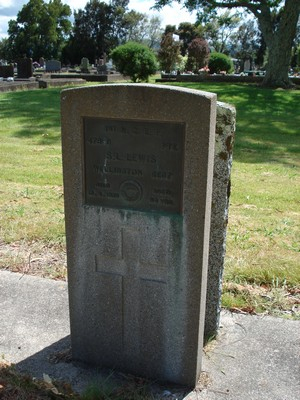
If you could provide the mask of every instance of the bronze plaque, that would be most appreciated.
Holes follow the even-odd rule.
[[[116,208],[123,208],[144,211],[159,211],[173,213],[181,213],[182,207],[183,173],[185,124],[181,123],[107,119],[85,117],[83,121],[84,170],[85,188],[85,204]]]

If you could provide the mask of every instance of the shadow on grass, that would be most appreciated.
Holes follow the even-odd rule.
[[[176,85],[213,92],[217,94],[218,101],[220,101],[232,104],[236,107],[237,115],[237,120],[235,144],[234,149],[234,159],[243,163],[250,163],[279,162],[284,165],[293,167],[299,161],[300,145],[300,115],[299,110],[300,94],[300,90],[288,90],[290,91],[266,89],[252,85],[217,83],[181,83]]]
[[[280,163],[284,165],[294,167],[299,162],[300,144],[300,115],[299,110],[300,90],[293,90],[287,91],[281,90],[264,89],[253,85],[242,84],[210,83],[177,83],[175,85],[213,92],[217,94],[218,100],[232,104],[237,108],[237,125],[234,152],[234,159],[243,163]],[[7,93],[1,96],[2,102],[1,111],[3,118],[10,118],[15,131],[12,136],[23,138],[36,138],[38,144],[44,145],[60,143],[60,96],[61,88],[51,88],[46,90],[38,90]]]
[[[60,142],[60,96],[61,88],[53,88],[45,90],[32,90],[7,93],[1,95],[1,113],[3,118],[11,120],[8,124],[12,126],[12,136],[22,138],[37,138],[37,144],[46,145],[56,144]]]

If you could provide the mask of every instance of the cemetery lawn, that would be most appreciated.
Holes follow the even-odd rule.
[[[259,88],[253,85],[217,83],[186,83],[178,85],[216,93],[219,101],[232,104],[236,107],[237,115],[236,134],[233,155],[233,165],[231,181],[231,190],[222,304],[233,310],[257,313],[270,313],[274,315],[285,315],[300,319],[300,159],[300,115],[299,110],[300,90],[285,91]]]
[[[218,83],[175,83],[178,85],[217,93],[218,100],[235,105],[237,110],[237,127],[233,158],[232,182],[227,240],[227,250],[224,277],[223,306],[235,311],[269,314],[300,318],[300,264],[299,260],[300,242],[299,228],[300,224],[300,116],[299,112],[300,90],[289,91],[261,89],[251,85]],[[60,132],[60,88],[50,88],[46,90],[40,90],[0,93],[0,166],[1,170],[0,209],[0,268],[58,279],[65,279],[66,273],[62,175]]]

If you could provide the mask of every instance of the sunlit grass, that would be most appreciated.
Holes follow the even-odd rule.
[[[227,252],[224,278],[225,286],[229,281],[238,284],[267,285],[273,289],[275,281],[277,286],[291,289],[300,287],[299,241],[300,211],[300,180],[299,176],[300,158],[300,115],[299,111],[300,91],[269,90],[247,85],[231,85],[223,83],[186,83],[180,85],[217,93],[219,101],[227,102],[235,105],[237,110],[237,122],[233,161],[232,182],[227,240]],[[0,205],[1,209],[0,232],[0,239],[5,242],[25,241],[29,243],[38,240],[44,243],[56,243],[60,246],[64,246],[64,223],[60,131],[60,88],[51,88],[46,90],[0,93],[0,160],[1,176]],[[227,300],[232,297],[232,293],[228,293]]]

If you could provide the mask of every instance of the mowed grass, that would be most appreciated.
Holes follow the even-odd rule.
[[[223,304],[231,308],[249,307],[259,311],[276,306],[278,290],[282,292],[281,303],[290,296],[298,295],[300,291],[299,233],[300,219],[300,180],[299,176],[300,162],[300,117],[299,113],[300,91],[269,90],[242,84],[231,85],[223,83],[186,83],[181,86],[218,93],[218,100],[235,105],[237,110],[237,125],[233,159],[232,182],[227,240],[227,249],[224,284]],[[42,248],[54,248],[64,252],[64,223],[60,131],[60,88],[52,88],[41,90],[5,93],[0,94],[0,159],[1,175],[0,204],[1,209],[0,238],[3,245],[10,246],[19,243],[29,245],[40,243]],[[257,297],[251,295],[258,287],[269,292],[259,292],[258,297],[264,301],[257,304]],[[0,266],[7,268],[14,261],[7,256]],[[15,263],[19,262],[15,255]]]
[[[30,242],[38,240],[56,243],[64,241],[62,182],[61,148],[60,133],[60,89],[51,89],[47,91],[22,91],[11,93],[1,93],[0,98],[0,155],[1,183],[0,198],[1,210],[0,239],[6,242],[25,241]]]
[[[292,303],[299,317],[299,297],[294,298],[295,302],[289,298],[300,293],[300,169],[300,115],[299,110],[300,90],[285,91],[265,89],[248,85],[230,85],[223,83],[182,84],[181,86],[214,92],[218,95],[218,100],[235,105],[237,112],[236,135],[233,156],[232,180],[227,241],[227,252],[224,275],[223,305],[238,308],[244,307],[258,311],[268,310],[269,306],[277,308],[279,313],[283,301]],[[257,292],[257,286],[262,287],[261,291]],[[277,305],[279,297],[281,304]],[[284,306],[289,309],[289,303]]]

